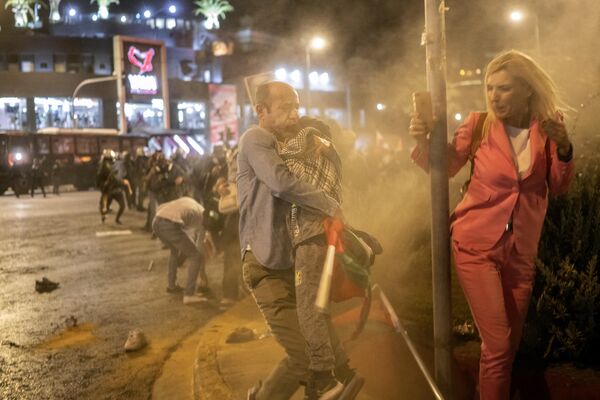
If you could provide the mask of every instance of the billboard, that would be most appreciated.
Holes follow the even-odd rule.
[[[237,141],[238,137],[237,100],[237,93],[235,85],[224,85],[208,84],[210,103],[210,117],[209,121],[210,129],[210,137],[211,143],[222,142]]]

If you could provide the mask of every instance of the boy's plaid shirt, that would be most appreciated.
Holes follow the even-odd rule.
[[[330,140],[326,139],[319,130],[311,127],[306,127],[295,136],[283,144],[279,144],[279,154],[290,170],[294,174],[302,181],[309,183],[322,190],[327,194],[336,200],[341,204],[341,162],[337,153]]]

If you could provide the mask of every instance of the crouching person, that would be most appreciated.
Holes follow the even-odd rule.
[[[196,292],[196,284],[199,273],[201,276],[201,289],[207,286],[207,280],[205,269],[205,257],[202,251],[195,244],[194,240],[189,236],[189,232],[201,233],[204,208],[191,197],[182,197],[159,206],[152,224],[153,232],[170,250],[170,254],[168,262],[168,282],[167,293],[177,293],[183,291],[183,304],[190,304],[199,303],[208,301],[207,297]],[[182,288],[177,285],[177,269],[188,259],[188,270],[186,286]]]

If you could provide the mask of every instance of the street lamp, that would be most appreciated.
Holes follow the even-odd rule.
[[[524,13],[521,9],[515,9],[510,11],[509,18],[512,23],[519,24],[527,19],[528,15],[531,17],[533,25],[534,31],[535,51],[538,56],[541,55],[540,35],[539,30],[539,23],[538,16],[536,12],[531,12],[528,14]]]
[[[311,50],[321,50],[325,48],[327,44],[326,40],[319,36],[315,36],[308,41],[305,48],[305,56],[306,64],[305,79],[306,101],[306,115],[310,115],[311,103],[310,76],[311,60]]]

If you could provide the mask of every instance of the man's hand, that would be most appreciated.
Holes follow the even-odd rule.
[[[176,177],[175,181],[175,185],[181,185],[183,182],[184,178],[181,176],[177,176],[179,177]]]
[[[561,118],[559,119],[549,119],[545,120],[541,123],[543,131],[547,134],[550,139],[556,143],[558,152],[562,156],[566,156],[569,152],[571,145],[565,125]]]

